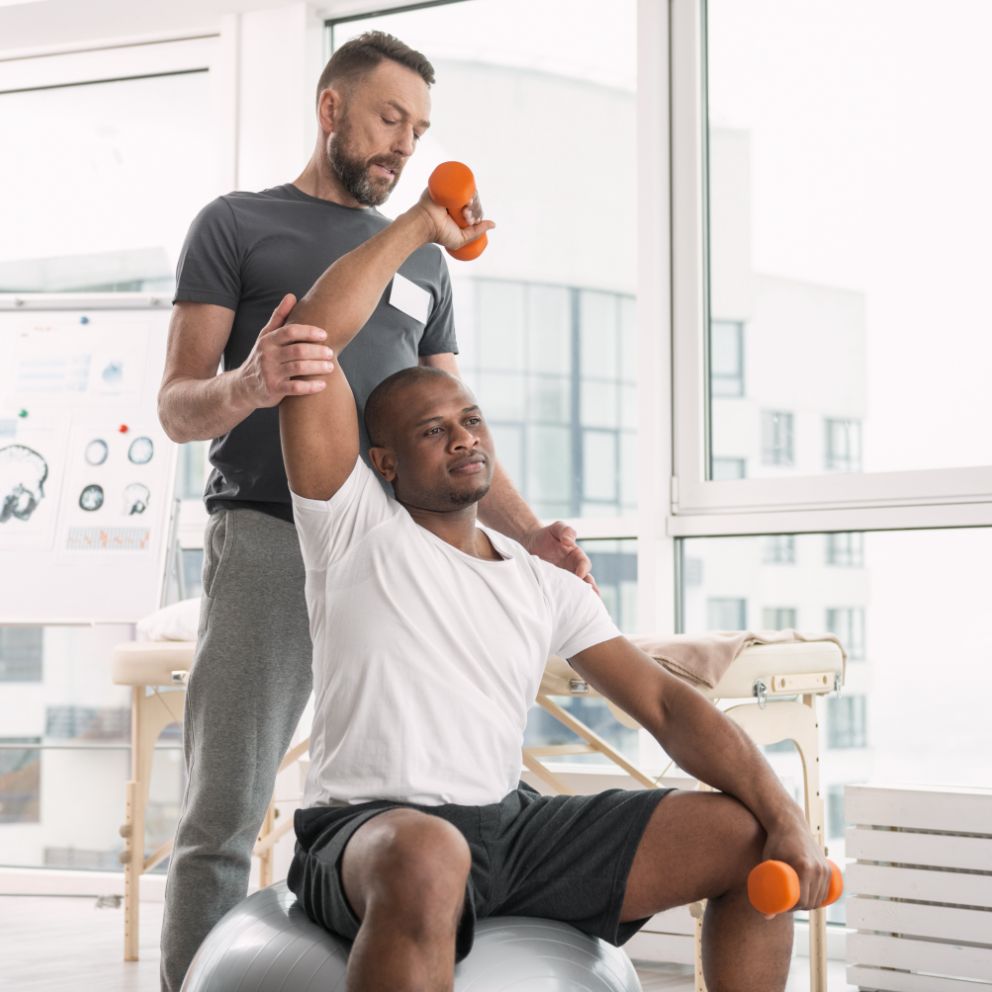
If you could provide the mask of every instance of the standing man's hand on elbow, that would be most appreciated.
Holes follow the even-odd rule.
[[[323,390],[327,383],[322,379],[304,379],[299,377],[325,375],[334,369],[334,353],[324,342],[328,336],[322,328],[303,324],[285,324],[286,320],[296,304],[296,296],[288,293],[280,302],[267,323],[262,329],[250,353],[238,370],[238,382],[244,396],[256,409],[277,406],[285,396],[307,395]]]

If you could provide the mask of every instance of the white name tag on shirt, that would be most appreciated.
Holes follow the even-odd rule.
[[[397,272],[393,279],[393,283],[389,299],[390,304],[422,324],[426,325],[432,305],[432,298],[429,292]]]

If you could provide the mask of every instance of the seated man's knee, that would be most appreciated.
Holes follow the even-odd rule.
[[[735,863],[740,865],[745,875],[761,858],[766,839],[766,834],[761,824],[750,810],[741,802],[730,796],[720,796],[721,801],[713,823],[714,839],[718,847]]]
[[[377,825],[378,829],[369,839],[365,854],[367,911],[384,910],[392,916],[409,915],[428,921],[457,920],[463,902],[466,882],[471,868],[471,854],[465,838],[454,826],[437,817],[412,811],[397,811]]]

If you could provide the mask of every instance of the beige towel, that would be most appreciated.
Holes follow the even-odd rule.
[[[791,629],[775,631],[753,631],[714,632],[653,637],[633,636],[629,638],[635,645],[669,670],[694,685],[713,689],[738,655],[749,646],[759,644],[830,641],[837,644],[843,653],[843,646],[834,634],[803,634]]]

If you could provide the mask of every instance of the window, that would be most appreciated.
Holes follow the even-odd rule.
[[[789,466],[794,465],[793,414],[782,411],[762,411],[762,461],[764,465]]]
[[[764,563],[769,564],[796,564],[796,544],[795,535],[772,535],[764,538]]]
[[[0,292],[73,292],[170,291],[178,254],[189,221],[218,191],[212,165],[215,160],[208,72],[203,70],[0,93],[0,120],[6,133],[19,135],[17,155],[5,155],[0,163],[0,205],[5,231],[0,257]],[[67,181],[65,149],[72,148],[72,181]],[[49,126],[55,118],[62,123],[57,131]]]
[[[846,650],[850,660],[864,660],[866,656],[865,635],[865,613],[863,607],[843,607],[839,608],[828,608],[826,612],[826,629],[837,636]]]
[[[391,32],[429,56],[437,74],[431,127],[384,210],[393,214],[415,201],[433,165],[452,155],[473,165],[482,201],[498,224],[490,249],[470,265],[450,262],[461,369],[494,430],[496,452],[529,505],[543,518],[617,518],[636,510],[638,349],[635,298],[638,198],[636,175],[636,3],[626,0],[611,6],[607,27],[600,6],[587,0],[472,0],[330,23],[333,48],[371,28]],[[613,176],[610,221],[604,228],[575,209],[606,176]],[[520,183],[521,174],[546,175],[551,160],[571,163],[550,182]],[[586,141],[588,120],[597,120],[597,142]],[[473,38],[471,58],[465,58],[465,38]]]
[[[712,321],[710,327],[710,376],[711,392],[712,396],[731,397],[739,397],[744,395],[744,330],[742,322]]]
[[[704,195],[693,201],[687,188],[672,191],[675,210],[706,204],[706,236],[695,253],[707,280],[692,282],[699,270],[687,271],[686,285],[706,285],[710,323],[747,323],[748,395],[768,409],[794,409],[800,417],[794,463],[814,474],[906,471],[990,464],[992,448],[980,425],[992,422],[992,400],[977,370],[988,368],[984,347],[969,331],[983,306],[983,231],[992,228],[992,193],[984,179],[992,170],[992,142],[968,125],[984,111],[983,95],[992,90],[992,66],[981,60],[978,40],[992,32],[992,11],[979,0],[949,0],[936,24],[929,4],[916,0],[898,4],[899,43],[879,51],[862,41],[892,31],[893,7],[850,0],[818,5],[764,4],[746,0],[699,0],[673,12],[673,113],[693,113],[687,96],[698,79],[703,89],[702,156],[686,144],[673,149],[676,178],[684,174],[704,187]],[[937,176],[954,186],[944,210],[928,211],[918,191],[931,189]],[[934,340],[948,353],[970,357],[954,375],[942,374],[933,367]],[[721,401],[715,387],[710,411],[716,437],[740,411]],[[909,137],[923,113],[930,139],[922,153],[915,153]],[[936,69],[928,81],[916,70],[916,52],[933,51]],[[701,51],[678,32],[682,20],[703,26]],[[898,217],[908,202],[920,206],[911,239]],[[828,420],[825,458],[814,427]],[[949,147],[966,166],[953,171],[945,155]],[[846,67],[839,82],[828,68]],[[675,136],[695,134],[675,123]],[[891,126],[876,127],[882,115]]]
[[[857,532],[839,532],[826,534],[826,563],[829,565],[856,568],[864,567],[864,534]]]
[[[743,630],[747,628],[747,600],[743,598],[721,598],[712,598],[707,601],[707,629],[715,631],[732,631]]]
[[[459,363],[490,423],[498,456],[521,493],[539,515],[550,517],[616,516],[634,509],[636,480],[636,391],[631,343],[635,333],[631,297],[571,287],[477,279],[456,281],[454,292],[472,301],[472,306],[461,305],[458,334],[465,339]]]
[[[19,627],[6,628],[0,627],[0,682],[42,682],[43,628]]]
[[[862,468],[861,439],[861,425],[858,421],[846,419],[829,419],[825,420],[825,468],[832,471],[847,472],[860,472]]]
[[[829,697],[827,703],[827,735],[828,747],[832,749],[844,749],[863,748],[867,746],[866,700],[864,696],[841,695],[840,697]]]
[[[762,611],[762,626],[764,630],[774,631],[792,629],[796,629],[798,625],[797,620],[798,610],[794,607],[765,607]]]

